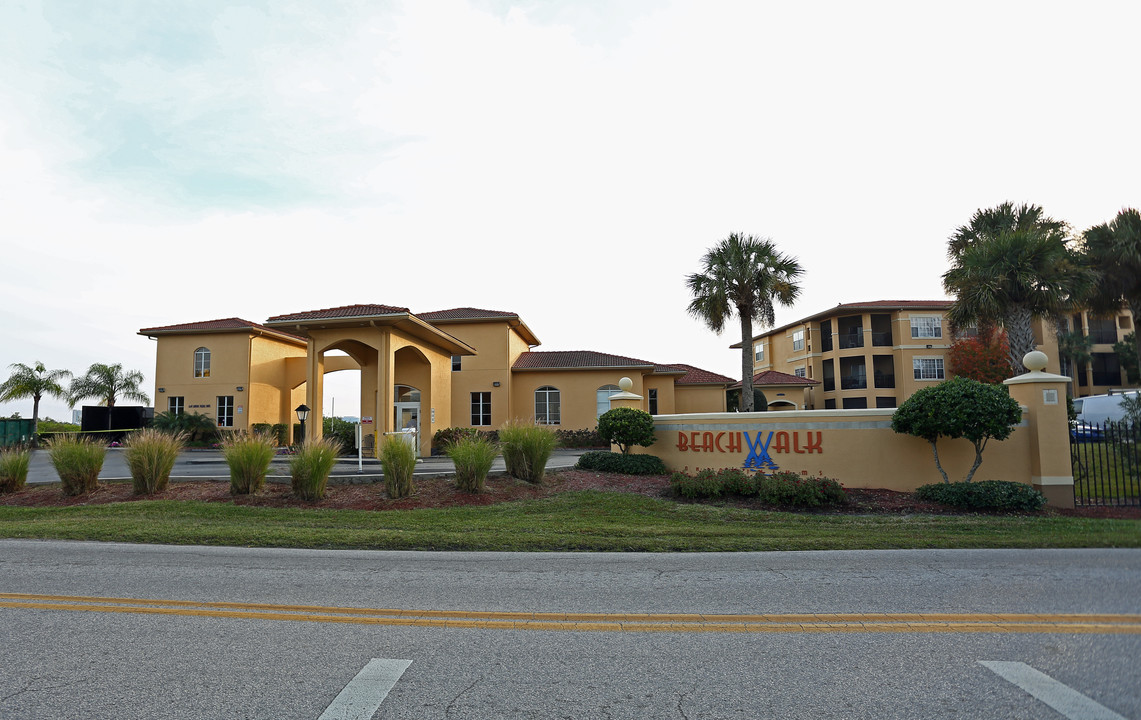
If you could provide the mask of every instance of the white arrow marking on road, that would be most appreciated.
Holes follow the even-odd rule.
[[[979,663],[1049,706],[1071,720],[1126,720],[1124,717],[1108,709],[1075,690],[1026,664],[1019,662],[987,661],[979,661]]]
[[[317,720],[369,720],[375,713],[391,689],[411,664],[412,660],[372,659],[345,687]]]

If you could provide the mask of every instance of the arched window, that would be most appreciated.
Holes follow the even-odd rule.
[[[194,378],[206,378],[210,377],[210,373],[211,353],[209,349],[204,347],[198,347],[194,353]]]
[[[557,388],[550,386],[542,386],[535,391],[535,419],[537,423],[556,425],[561,423],[560,408],[560,392]]]
[[[605,385],[597,389],[596,394],[596,417],[599,417],[610,409],[610,397],[622,391],[617,385]]]

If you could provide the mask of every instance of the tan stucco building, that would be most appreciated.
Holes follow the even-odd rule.
[[[894,408],[920,388],[951,377],[947,356],[953,339],[946,315],[952,301],[878,301],[843,304],[755,336],[752,341],[754,385],[764,392],[771,410]],[[1133,318],[1127,309],[1111,317],[1095,318],[1084,312],[1067,317],[1067,330],[1078,329],[1094,338],[1092,362],[1075,371],[1059,366],[1057,331],[1052,323],[1039,319],[1034,322],[1035,343],[1051,359],[1047,372],[1064,374],[1073,378],[1071,392],[1077,398],[1126,386],[1126,376],[1111,348],[1133,330]]]
[[[642,397],[642,408],[654,414],[725,411],[725,390],[735,380],[687,365],[662,364],[594,351],[534,351],[541,342],[516,313],[465,308],[414,314],[406,308],[381,305],[354,305],[271,317],[261,324],[235,318],[140,329],[139,333],[157,340],[155,412],[200,412],[214,418],[219,427],[246,430],[259,423],[294,425],[294,409],[303,403],[312,409],[306,426],[318,430],[322,427],[323,383],[326,373],[355,368],[361,372],[360,403],[366,447],[372,447],[377,435],[413,427],[419,431],[420,453],[428,455],[434,431],[450,427],[496,428],[511,419],[522,419],[569,429],[592,429],[624,376],[633,380],[632,392]]]

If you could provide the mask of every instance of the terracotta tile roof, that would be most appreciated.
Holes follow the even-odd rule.
[[[505,318],[517,318],[519,314],[510,312],[465,307],[415,314],[427,322],[450,320],[486,319]]]
[[[252,330],[277,334],[304,341],[304,339],[296,335],[239,318],[220,319],[139,329],[138,335],[223,332],[248,331]]]
[[[753,387],[774,386],[811,386],[820,384],[820,381],[800,377],[793,375],[776,371],[770,370],[758,374],[753,377]],[[742,382],[738,381],[731,387],[740,387]]]
[[[267,322],[283,322],[307,320],[330,319],[361,317],[369,317],[400,314],[410,314],[409,308],[372,304],[358,304],[275,316],[268,318]]]
[[[720,374],[704,370],[690,365],[678,363],[673,363],[672,367],[685,371],[685,375],[675,381],[678,384],[731,384],[735,382],[734,379]]]
[[[836,316],[860,310],[882,311],[887,310],[936,310],[945,311],[953,305],[953,301],[949,300],[879,300],[873,301],[850,303],[841,303],[826,310],[780,326],[755,335],[751,340],[755,341],[763,337],[774,335],[791,328],[809,323],[813,321]],[[741,349],[742,342],[731,344],[730,348]]]
[[[512,366],[512,370],[559,369],[600,368],[634,367],[653,368],[657,365],[643,360],[593,351],[529,351],[521,354]]]

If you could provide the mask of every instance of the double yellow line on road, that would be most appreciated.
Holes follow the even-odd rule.
[[[224,602],[205,602],[103,597],[0,593],[0,608],[164,615],[198,617],[413,627],[562,631],[640,632],[797,633],[883,632],[896,633],[1044,633],[1141,634],[1141,615],[1120,614],[917,613],[819,613],[797,614],[702,614],[494,612],[381,609]]]

